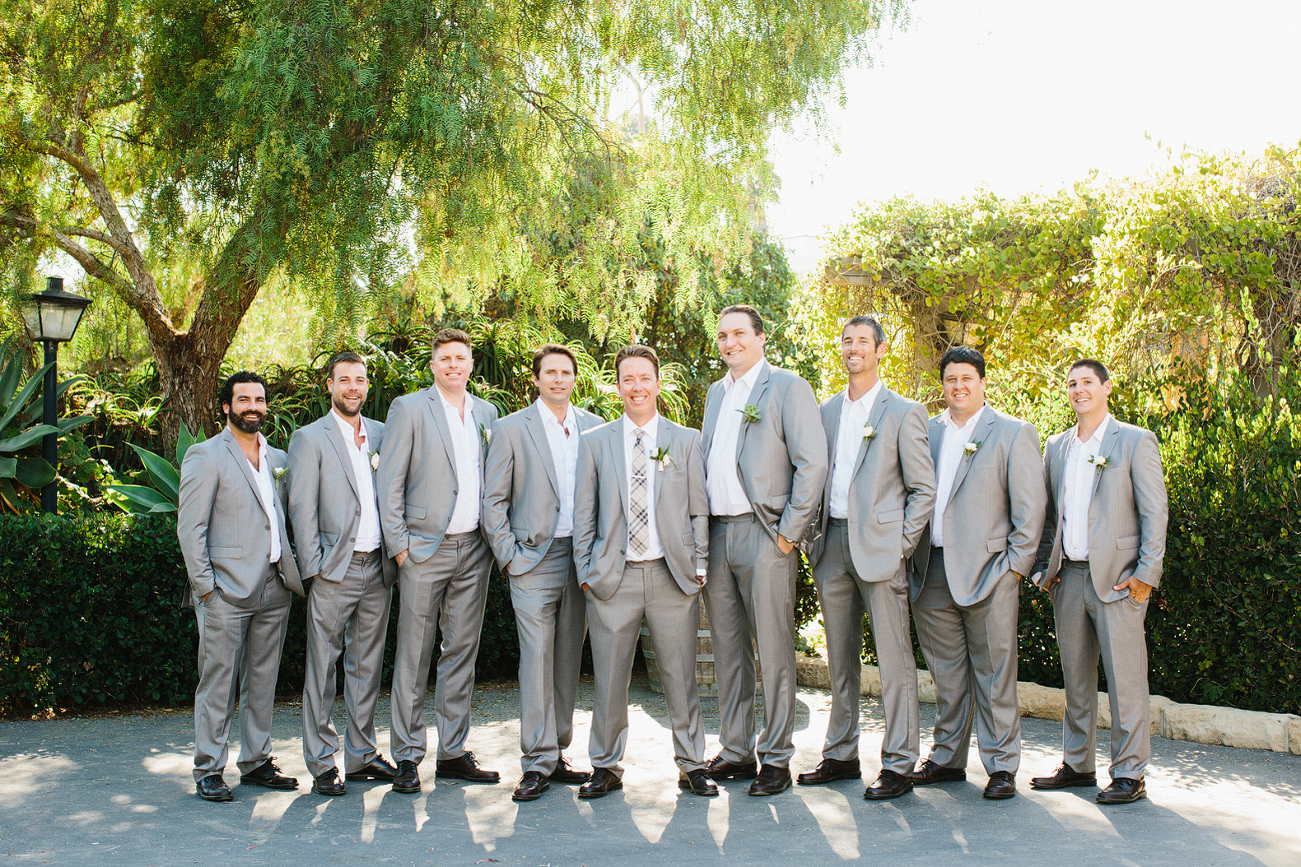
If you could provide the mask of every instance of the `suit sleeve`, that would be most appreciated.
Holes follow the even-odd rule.
[[[415,434],[411,408],[406,401],[399,399],[391,405],[385,424],[385,445],[381,452],[378,476],[381,530],[390,557],[409,549],[409,532],[405,520],[406,481],[410,464]]]
[[[288,447],[288,516],[294,528],[295,546],[301,576],[305,579],[317,577],[321,573],[323,555],[319,530],[320,451],[312,441],[312,436],[299,429],[291,437]]]
[[[575,488],[573,544],[573,552],[577,577],[579,584],[588,583],[592,564],[591,559],[597,531],[597,493],[599,485],[596,456],[596,449],[590,436],[580,436],[577,460],[577,478]]]
[[[707,570],[709,551],[709,505],[705,481],[705,469],[700,437],[695,437],[692,442],[688,457],[688,511],[695,544],[695,557],[694,566],[697,576]]]
[[[1134,491],[1134,500],[1139,519],[1140,545],[1138,562],[1133,577],[1154,588],[1159,585],[1163,567],[1168,519],[1168,500],[1156,437],[1150,431],[1142,430],[1131,461],[1131,475]]]
[[[484,489],[481,516],[482,525],[499,566],[505,570],[515,555],[515,539],[509,525],[509,508],[512,495],[514,455],[514,444],[511,437],[511,431],[499,427],[488,448],[484,477]]]
[[[1047,499],[1044,466],[1040,457],[1038,432],[1033,424],[1022,422],[1008,453],[1007,477],[1011,531],[1008,538],[1008,565],[1011,570],[1023,576],[1031,574],[1042,538]]]
[[[936,474],[928,440],[928,418],[923,407],[914,403],[908,409],[898,435],[899,460],[902,477],[907,496],[904,511],[902,556],[906,560],[911,558],[919,543],[922,534],[933,514],[937,488]]]
[[[218,487],[218,478],[215,464],[207,449],[192,448],[187,451],[181,467],[177,519],[177,533],[191,588],[196,601],[215,589],[215,579],[208,551],[207,532]]]
[[[1055,494],[1052,488],[1051,455],[1054,448],[1054,441],[1050,438],[1045,445],[1042,461],[1044,473],[1045,503],[1045,516],[1034,564],[1031,569],[1031,577],[1038,576],[1037,584],[1041,586],[1047,577],[1046,573],[1049,567],[1058,524],[1058,505],[1055,501]]]
[[[820,504],[828,468],[828,455],[826,437],[817,403],[810,385],[801,378],[795,378],[782,401],[782,423],[789,458],[794,469],[791,493],[778,525],[778,531],[785,539],[797,542],[805,538]]]

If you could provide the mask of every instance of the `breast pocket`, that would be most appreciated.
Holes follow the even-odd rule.
[[[242,547],[219,547],[213,546],[208,548],[210,559],[238,559],[242,558]]]

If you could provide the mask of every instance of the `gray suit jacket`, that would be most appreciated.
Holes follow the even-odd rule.
[[[257,483],[241,447],[228,427],[212,439],[193,445],[186,453],[181,467],[177,527],[178,539],[187,570],[193,601],[216,589],[224,601],[241,608],[256,604],[266,574],[271,541],[270,525],[257,493]],[[304,593],[285,520],[287,481],[273,481],[276,494],[273,502],[281,545],[280,574],[287,588],[301,597]],[[286,452],[267,446],[267,462],[273,470],[287,466]]]
[[[459,492],[454,452],[446,417],[436,386],[396,398],[390,407],[385,426],[385,444],[381,454],[378,476],[381,527],[387,551],[395,555],[406,549],[414,563],[424,562],[436,552],[447,530]],[[483,431],[491,437],[498,415],[496,406],[467,393],[475,425],[480,429],[480,482],[487,451]]]
[[[1111,418],[1098,455],[1107,457],[1106,466],[1094,472],[1093,492],[1088,511],[1089,567],[1099,599],[1111,602],[1127,597],[1128,592],[1111,589],[1132,576],[1155,588],[1160,583],[1165,549],[1168,514],[1168,501],[1156,437],[1149,431]],[[1049,438],[1044,457],[1050,499],[1034,569],[1039,583],[1058,574],[1063,554],[1061,502],[1063,498],[1066,458],[1075,427]]]
[[[296,431],[291,437],[288,450],[290,472],[287,478],[289,513],[295,531],[296,553],[301,575],[331,582],[342,582],[350,561],[360,521],[359,494],[351,460],[340,436],[340,425],[334,413],[328,411],[324,417]],[[376,453],[382,450],[384,424],[363,417],[369,452]],[[397,577],[396,564],[391,558],[382,557],[384,583],[391,588]],[[378,484],[372,471],[375,506],[379,508]]]
[[[600,600],[609,599],[619,587],[625,566],[628,529],[626,507],[628,488],[622,417],[584,433],[580,441],[575,502],[574,557],[578,579]],[[654,498],[656,523],[668,568],[684,593],[691,595],[701,590],[695,574],[707,565],[709,542],[709,509],[699,432],[671,422],[661,416],[656,434],[657,448],[668,447],[669,463],[663,469],[652,463],[650,467],[650,495]]]
[[[560,510],[558,477],[542,416],[536,403],[499,420],[487,456],[481,523],[495,557],[503,568],[509,565],[511,575],[526,574],[542,560],[553,541]],[[574,406],[574,413],[580,433],[602,424],[603,418]]]
[[[936,490],[935,468],[927,440],[927,416],[922,405],[895,394],[883,385],[868,415],[868,423],[876,430],[875,436],[861,441],[853,468],[848,497],[849,543],[854,569],[865,582],[893,580],[904,573],[907,558],[912,556],[933,512]],[[821,417],[830,457],[834,459],[845,393],[841,392],[821,404]],[[830,511],[832,471],[828,469],[817,534],[807,547],[810,563],[816,566],[822,557]]]
[[[970,442],[981,444],[973,455],[961,458],[944,514],[944,565],[952,595],[957,605],[970,606],[984,600],[1008,571],[1028,576],[1034,562],[1046,506],[1045,479],[1039,455],[1037,429],[1031,424],[1001,413],[987,405]],[[930,555],[930,526],[929,521],[910,566],[911,597],[916,600],[925,579]],[[938,474],[944,427],[938,415],[930,421],[929,436],[932,458]]]
[[[822,497],[828,464],[826,440],[811,386],[795,373],[760,362],[764,365],[746,403],[756,406],[761,418],[757,423],[742,422],[737,442],[738,477],[757,518],[775,539],[777,532],[792,542],[802,543],[813,523]],[[702,432],[704,454],[709,454],[724,393],[722,382],[714,382],[707,395]]]

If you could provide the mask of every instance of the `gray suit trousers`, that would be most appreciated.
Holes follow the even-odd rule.
[[[381,550],[367,554],[353,554],[340,583],[317,578],[310,590],[307,603],[307,643],[302,711],[304,760],[314,778],[336,767],[334,756],[339,747],[339,737],[330,719],[336,695],[336,669],[342,651],[344,664],[344,693],[348,724],[345,745],[345,774],[357,771],[378,757],[374,715],[380,686],[392,593],[384,584]]]
[[[896,579],[865,583],[854,569],[849,550],[849,530],[843,522],[829,522],[825,551],[813,573],[825,624],[829,673],[832,687],[832,705],[823,752],[824,758],[850,762],[858,758],[860,733],[859,712],[864,612],[868,611],[881,673],[885,724],[885,732],[881,749],[881,767],[906,776],[912,772],[920,753],[918,694],[916,666],[911,644],[907,575],[901,570]]]
[[[1012,572],[999,579],[990,595],[974,606],[962,607],[953,600],[945,571],[943,549],[932,550],[925,580],[913,607],[920,645],[935,683],[937,698],[934,743],[928,759],[944,767],[966,768],[974,716],[980,757],[987,773],[998,771],[1018,772],[1021,750],[1020,716],[1017,699],[1017,633],[1019,613],[1019,582]]]
[[[198,657],[199,682],[195,695],[195,737],[194,780],[198,781],[211,774],[223,772],[228,759],[228,740],[238,697],[242,748],[237,765],[241,774],[247,773],[271,758],[271,726],[279,664],[286,632],[291,596],[269,564],[262,591],[254,607],[238,607],[223,600],[220,589],[213,592],[207,603],[196,601],[195,610],[199,634]]]
[[[574,712],[586,627],[586,607],[574,564],[571,538],[554,538],[545,556],[533,569],[521,575],[511,575],[509,580],[520,645],[520,728],[521,764],[524,772],[537,771],[548,777],[556,768],[562,753],[572,742]]]
[[[720,713],[720,755],[729,762],[750,762],[757,752],[760,763],[786,768],[794,752],[793,737],[796,718],[796,689],[794,635],[794,607],[798,552],[782,555],[773,539],[751,514],[734,519],[711,518],[708,579],[704,592],[713,641]],[[755,732],[755,672],[754,650],[756,639],[764,692],[764,728],[757,742]]]
[[[439,739],[438,760],[462,757],[470,726],[470,704],[489,579],[491,553],[478,531],[445,536],[433,556],[418,564],[408,557],[399,571],[400,601],[396,657],[391,693],[392,723],[390,737],[393,761],[411,760],[419,764],[426,754],[427,736],[424,713],[431,660],[437,630],[442,637],[436,675],[435,719]]]
[[[696,641],[699,618],[699,594],[687,595],[681,590],[663,559],[639,563],[626,563],[620,585],[612,597],[603,601],[587,593],[587,608],[595,671],[595,698],[589,748],[592,767],[608,769],[621,778],[624,771],[619,764],[625,749],[628,732],[628,691],[633,660],[643,617],[647,625],[655,649],[669,714],[676,763],[682,773],[704,768],[705,736],[696,679]]]
[[[1142,779],[1151,754],[1148,672],[1144,622],[1149,600],[1137,605],[1129,596],[1113,602],[1100,601],[1087,565],[1064,560],[1060,573],[1061,580],[1053,592],[1057,636],[1062,660],[1066,694],[1066,708],[1063,728],[1064,760],[1079,773],[1095,771],[1097,700],[1097,668],[1100,655],[1107,681],[1111,716],[1111,778]]]

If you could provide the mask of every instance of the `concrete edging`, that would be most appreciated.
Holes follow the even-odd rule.
[[[1205,744],[1264,750],[1301,755],[1301,716],[1251,711],[1217,706],[1178,704],[1165,697],[1154,695],[1150,697],[1151,715],[1151,733],[1156,736]],[[1018,705],[1022,716],[1061,721],[1065,705],[1065,690],[1018,681]],[[830,680],[826,661],[820,658],[800,656],[797,660],[797,684],[811,688],[830,689]],[[881,681],[878,667],[863,665],[861,695],[880,697]],[[935,687],[929,671],[918,671],[918,700],[927,703],[935,703]],[[1110,729],[1111,724],[1108,694],[1098,693],[1098,727]]]

